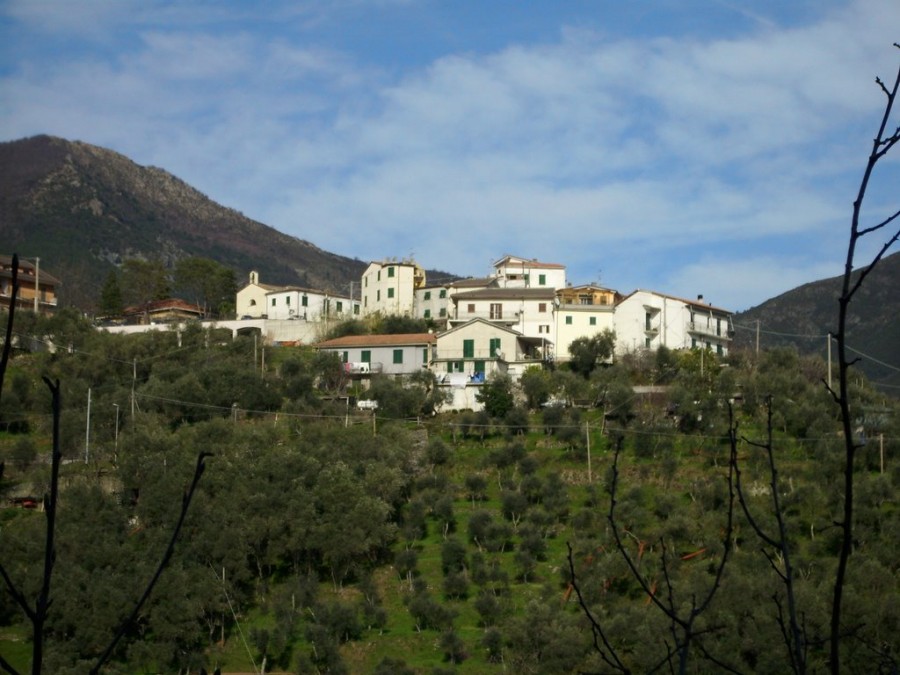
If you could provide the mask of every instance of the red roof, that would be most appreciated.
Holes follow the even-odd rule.
[[[321,342],[315,345],[320,348],[332,348],[403,345],[426,344],[432,344],[436,342],[436,336],[432,333],[415,333],[411,334],[393,334],[359,335],[345,336]]]

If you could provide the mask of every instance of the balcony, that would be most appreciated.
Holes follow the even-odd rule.
[[[706,336],[713,336],[723,340],[732,340],[733,331],[729,330],[727,326],[719,325],[709,325],[705,322],[688,322],[688,332],[691,333]]]

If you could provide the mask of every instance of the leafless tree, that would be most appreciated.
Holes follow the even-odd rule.
[[[784,512],[781,502],[777,467],[774,456],[772,416],[773,398],[769,395],[766,399],[767,421],[767,435],[765,444],[743,438],[748,444],[766,450],[770,477],[770,492],[772,500],[772,509],[777,525],[777,534],[770,534],[765,531],[754,516],[745,497],[741,480],[741,474],[736,452],[737,442],[737,426],[733,420],[733,409],[729,404],[729,415],[732,421],[730,428],[730,440],[734,469],[736,490],[741,507],[751,527],[766,547],[763,552],[772,568],[783,583],[787,599],[787,618],[785,618],[781,597],[777,594],[772,595],[777,611],[776,618],[786,645],[792,670],[798,675],[804,675],[807,671],[807,645],[806,632],[799,619],[794,584],[794,572]]]
[[[60,439],[61,399],[59,382],[43,377],[51,393],[52,425],[51,478],[49,493],[43,498],[46,520],[46,530],[44,548],[44,562],[40,590],[33,606],[0,561],[0,573],[7,590],[32,625],[32,675],[38,675],[42,672],[45,643],[45,627],[52,603],[51,584],[56,557],[55,537],[59,487],[59,473],[61,462]],[[107,647],[98,659],[90,672],[96,674],[112,655],[118,643],[135,620],[172,556],[193,496],[205,469],[205,460],[211,454],[203,452],[199,454],[192,482],[183,497],[180,514],[167,547],[154,575],[149,581],[131,613],[123,619]],[[10,354],[12,330],[19,287],[18,280],[18,257],[14,253],[10,305],[7,317],[6,338],[0,360],[0,397]],[[0,654],[0,668],[13,675],[18,675],[18,671]]]
[[[865,281],[885,255],[896,243],[900,237],[900,231],[897,227],[898,210],[872,225],[862,225],[862,216],[864,201],[876,167],[900,140],[900,128],[894,108],[900,83],[900,66],[894,82],[889,88],[879,77],[876,81],[886,98],[885,107],[860,184],[856,199],[853,203],[851,226],[839,303],[838,327],[834,335],[837,347],[839,377],[837,390],[831,389],[832,396],[839,407],[844,439],[843,510],[840,520],[835,523],[841,530],[841,545],[833,589],[830,632],[830,670],[835,675],[841,671],[840,646],[843,630],[841,625],[843,592],[845,588],[848,563],[853,547],[854,485],[856,453],[860,446],[853,433],[854,412],[852,408],[849,384],[849,373],[856,360],[849,357],[847,346],[848,315],[851,303]],[[887,238],[874,255],[855,273],[857,247],[864,237],[886,233]],[[895,47],[900,48],[900,44],[894,43]]]

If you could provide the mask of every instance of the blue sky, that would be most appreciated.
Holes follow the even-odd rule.
[[[895,0],[516,0],[157,1],[153,0],[0,0],[0,140],[46,133],[111,148],[141,164],[162,167],[216,200],[272,227],[337,253],[366,260],[411,256],[425,266],[463,275],[486,275],[492,261],[507,253],[566,264],[572,283],[597,282],[626,293],[640,287],[705,300],[739,312],[805,282],[841,274],[851,207],[884,101],[874,77],[892,81],[900,59],[900,3]],[[900,168],[896,158],[885,166],[868,201],[874,217],[895,209]]]

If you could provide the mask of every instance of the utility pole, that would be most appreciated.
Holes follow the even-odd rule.
[[[35,283],[34,306],[34,313],[37,314],[39,313],[39,300],[40,296],[39,281],[39,257],[35,257]]]
[[[758,318],[756,321],[756,355],[759,356],[760,336],[760,321]]]
[[[591,458],[590,439],[589,426],[588,422],[585,422],[586,447],[587,451],[588,484],[592,482],[592,471]]]
[[[832,334],[829,332],[826,337],[827,337],[827,378],[828,386],[829,390],[832,390]]]
[[[85,464],[88,464],[89,456],[90,428],[91,400],[91,387],[88,390],[87,404],[86,427],[85,454]]]
[[[113,405],[115,409],[115,421],[114,444],[114,464],[118,465],[117,464],[118,435],[119,431],[119,404],[115,403]]]

